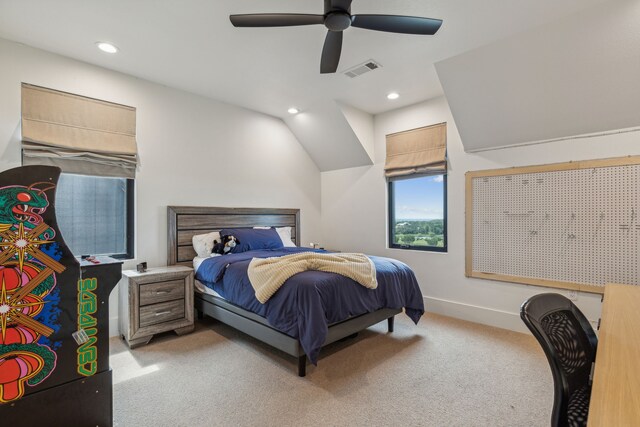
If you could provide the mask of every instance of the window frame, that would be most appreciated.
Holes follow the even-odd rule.
[[[126,230],[125,229],[126,245],[126,253],[122,254],[112,254],[108,256],[117,259],[134,259],[135,237],[135,178],[127,178],[126,191],[127,191],[126,200],[126,220],[125,224]]]
[[[388,216],[387,220],[388,230],[388,247],[393,249],[414,250],[432,252],[439,252],[444,253],[448,252],[448,215],[447,202],[448,174],[444,172],[443,177],[443,233],[444,243],[443,247],[433,246],[415,246],[411,245],[394,243],[395,223],[395,215],[394,182],[404,180],[419,178],[432,175],[419,175],[398,179],[388,179]]]

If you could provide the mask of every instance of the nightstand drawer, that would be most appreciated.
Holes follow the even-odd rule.
[[[144,306],[152,304],[184,298],[185,294],[185,283],[183,279],[177,280],[147,284],[143,284],[139,286],[140,297],[140,306]]]
[[[185,318],[185,302],[183,298],[179,300],[166,302],[140,307],[140,314],[139,323],[140,327],[144,327],[177,319]]]

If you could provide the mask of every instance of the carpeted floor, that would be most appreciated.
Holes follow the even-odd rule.
[[[119,338],[112,338],[110,359],[114,374],[114,424],[119,427],[212,426],[548,426],[553,398],[551,374],[542,350],[531,336],[436,315],[427,314],[416,327],[405,315],[396,316],[395,333],[386,334],[386,321],[360,333],[356,338],[329,346],[323,350],[317,367],[309,365],[305,379],[296,376],[296,360],[211,319],[198,323],[194,333],[181,337],[169,333],[153,339],[149,345],[130,351]]]

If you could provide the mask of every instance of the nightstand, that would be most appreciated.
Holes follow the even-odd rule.
[[[119,313],[120,333],[131,348],[147,344],[155,334],[173,330],[180,336],[194,330],[194,308],[193,297],[194,277],[192,268],[183,266],[168,266],[170,267],[151,268],[142,273],[131,270],[123,271],[119,291]]]

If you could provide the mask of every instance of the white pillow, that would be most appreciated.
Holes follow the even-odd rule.
[[[281,239],[284,247],[296,247],[295,243],[291,240],[291,227],[275,227],[275,229]],[[255,226],[254,229],[271,229],[272,227]]]
[[[284,248],[285,247],[296,247],[295,243],[292,241],[291,236],[291,227],[276,227],[276,231],[280,237],[283,243]]]
[[[216,231],[204,234],[196,235],[193,236],[192,241],[193,246],[198,256],[203,258],[210,257],[211,255],[214,244],[214,240],[221,241],[220,233]]]

